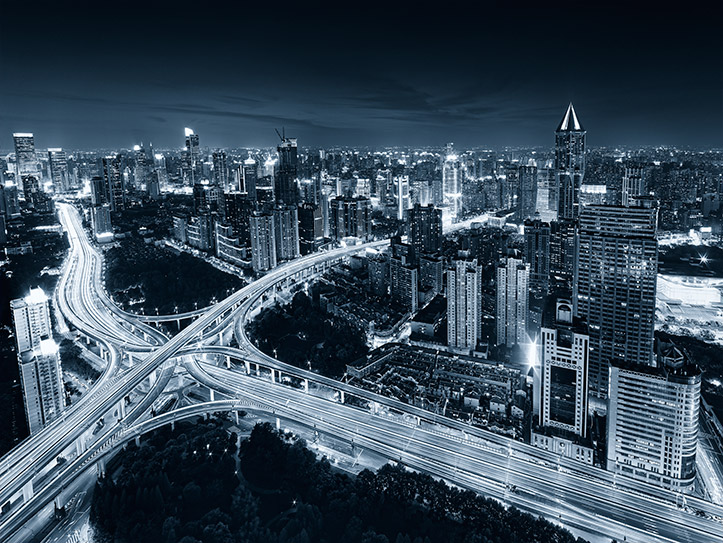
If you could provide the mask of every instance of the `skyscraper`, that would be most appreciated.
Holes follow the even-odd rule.
[[[227,155],[224,150],[216,150],[212,155],[213,166],[215,183],[222,191],[229,191],[229,172]]]
[[[49,148],[48,152],[50,171],[53,183],[54,189],[56,193],[62,193],[68,191],[69,185],[68,167],[66,153],[60,148]]]
[[[257,168],[257,162],[250,156],[243,162],[243,192],[246,192],[251,200],[256,201],[257,199],[257,195],[256,190],[258,177]]]
[[[323,233],[323,218],[321,206],[310,202],[299,204],[298,210],[300,251],[303,256],[315,252],[322,243],[324,238]]]
[[[239,192],[228,192],[224,194],[225,219],[227,223],[231,225],[234,235],[238,237],[239,241],[242,245],[249,246],[251,242],[250,227],[250,218],[255,209],[255,201],[251,199],[249,195]]]
[[[540,400],[535,402],[535,412],[538,416],[539,424],[544,427],[556,428],[585,438],[587,431],[588,379],[588,365],[589,339],[586,326],[573,317],[572,303],[567,300],[557,300],[554,324],[550,327],[543,327],[541,331],[541,369],[539,389]]]
[[[13,135],[15,154],[16,176],[16,180],[22,181],[24,175],[31,175],[37,177],[39,176],[39,169],[35,150],[34,135],[31,133],[14,133]],[[24,188],[21,185],[21,190]]]
[[[415,204],[408,214],[408,221],[409,241],[419,253],[432,253],[440,251],[442,247],[442,211],[432,205],[424,206],[419,204]]]
[[[574,302],[576,315],[584,319],[589,326],[590,344],[590,392],[601,398],[608,397],[608,369],[612,360],[647,365],[652,363],[657,271],[658,245],[656,238],[656,210],[651,208],[610,206],[586,206],[581,213],[576,256]]]
[[[199,168],[200,156],[200,150],[199,135],[195,134],[193,130],[189,128],[185,128],[185,145],[183,155],[182,168],[182,172],[184,184],[192,186],[196,180]]]
[[[296,205],[276,205],[273,210],[276,246],[277,261],[291,260],[300,256],[298,211]]]
[[[549,224],[541,221],[539,217],[534,220],[527,220],[524,224],[525,250],[525,260],[529,266],[529,285],[531,289],[535,289],[543,293],[547,292],[549,288],[550,274],[550,238],[551,230]]]
[[[278,169],[274,177],[275,184],[274,189],[276,202],[291,205],[298,205],[298,190],[296,181],[298,174],[298,157],[297,142],[296,138],[288,138],[283,135],[280,143],[277,148],[279,160],[278,165]]]
[[[105,187],[104,193],[108,198],[112,212],[117,212],[125,209],[125,184],[124,177],[121,171],[121,160],[120,156],[109,156],[102,158],[102,164]]]
[[[371,219],[372,211],[371,202],[369,198],[356,197],[357,198],[343,197],[338,197],[331,200],[330,217],[330,222],[329,227],[330,233],[330,237],[338,241],[346,237],[357,237],[365,241],[371,239],[371,233],[372,223]]]
[[[579,195],[580,187],[583,181],[585,170],[585,143],[586,133],[578,118],[571,102],[555,133],[555,167],[556,183],[559,190],[558,207],[558,219],[574,219],[578,217]]]
[[[448,143],[442,169],[442,188],[444,196],[444,203],[449,209],[449,213],[454,223],[461,212],[461,176],[459,158],[454,152],[452,143]]]
[[[418,308],[418,290],[419,282],[418,278],[419,272],[417,257],[414,246],[404,243],[397,237],[392,239],[390,253],[390,278],[389,282],[390,286],[390,292],[392,300],[399,304],[404,310],[411,313],[415,313]]]
[[[637,364],[615,359],[610,367],[610,398],[616,400],[609,402],[607,417],[607,469],[614,472],[675,491],[689,491],[693,489],[696,477],[696,455],[698,443],[701,370],[687,361],[685,355],[670,343],[661,346],[657,365]]]
[[[638,198],[645,194],[644,172],[642,166],[626,165],[622,182],[622,206],[633,206],[638,205]]]
[[[52,337],[51,323],[49,311],[48,298],[41,288],[32,288],[27,297],[12,300],[11,303],[18,353],[35,349],[39,347],[42,340]]]
[[[517,344],[524,344],[528,342],[527,327],[529,295],[528,286],[529,271],[521,258],[509,256],[497,265],[496,321],[497,325],[497,345],[504,345],[511,347]]]
[[[451,348],[470,350],[475,349],[481,338],[482,324],[482,269],[478,264],[476,259],[470,260],[459,259],[453,262],[452,267],[447,270],[447,308],[448,328],[447,332],[448,344]]]
[[[534,216],[537,204],[537,185],[538,181],[537,176],[537,167],[534,163],[519,167],[519,196],[517,204],[518,220],[523,221]]]
[[[108,203],[91,207],[91,215],[93,232],[97,240],[100,241],[112,240],[113,229],[111,221],[110,206]]]
[[[31,351],[25,351],[20,356],[20,374],[27,418],[30,434],[35,434],[44,426],[59,416],[63,410],[65,404],[62,377],[62,371],[57,344],[51,339],[43,339],[38,346]]]
[[[254,212],[251,217],[250,222],[252,257],[252,264],[254,271],[258,273],[272,269],[277,266],[274,216],[269,213]]]

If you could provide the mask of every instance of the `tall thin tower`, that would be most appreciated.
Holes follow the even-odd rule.
[[[585,170],[585,147],[586,133],[577,116],[572,103],[570,103],[564,116],[555,132],[555,165],[556,183],[559,191],[558,208],[558,219],[576,219],[578,215],[580,185],[583,181]]]

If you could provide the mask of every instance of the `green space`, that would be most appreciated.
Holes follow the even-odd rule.
[[[129,311],[146,314],[170,314],[177,311],[182,312],[204,307],[225,297],[244,286],[244,281],[240,278],[221,271],[201,259],[186,253],[179,253],[165,247],[160,247],[145,240],[139,235],[130,234],[105,253],[106,279],[106,286],[114,301]]]
[[[529,542],[580,543],[569,532],[541,519],[491,500],[400,467],[385,466],[375,473],[367,470],[354,477],[336,471],[325,458],[318,460],[302,441],[276,431],[268,424],[257,425],[236,453],[236,435],[229,435],[219,420],[197,424],[177,424],[175,432],[166,427],[143,439],[139,448],[132,443],[112,461],[113,473],[97,483],[90,514],[97,542],[172,543],[309,543],[313,542],[378,543],[488,543]]]
[[[312,370],[329,377],[338,378],[344,374],[347,364],[368,353],[365,333],[361,328],[348,320],[331,315],[322,310],[317,302],[304,292],[300,292],[295,295],[290,303],[283,305],[277,304],[264,310],[246,327],[249,338],[265,353],[297,367]]]

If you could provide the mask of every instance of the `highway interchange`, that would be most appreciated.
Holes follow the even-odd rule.
[[[23,525],[77,479],[132,438],[172,421],[207,412],[249,410],[308,425],[413,468],[514,505],[585,533],[638,541],[721,541],[723,530],[723,507],[695,498],[674,497],[649,485],[614,478],[611,474],[469,426],[288,365],[263,354],[247,339],[244,325],[258,307],[289,286],[309,280],[335,262],[357,252],[385,245],[383,241],[319,253],[286,263],[213,306],[183,316],[194,321],[170,339],[149,324],[175,317],[140,318],[116,308],[102,286],[102,257],[87,239],[75,207],[58,203],[60,217],[72,245],[54,299],[64,318],[87,339],[97,343],[109,365],[97,383],[59,419],[0,458],[0,502],[5,508],[0,520],[0,541],[18,540]],[[149,410],[174,374],[183,373],[213,391],[218,400],[150,417]],[[218,344],[232,331],[240,348]],[[58,466],[56,458],[62,454],[73,459]],[[93,433],[100,419],[106,421],[102,432]],[[341,401],[354,396],[356,407]]]

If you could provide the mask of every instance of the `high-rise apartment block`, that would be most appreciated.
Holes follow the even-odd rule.
[[[475,260],[456,260],[447,272],[447,291],[448,345],[453,348],[468,350],[475,349],[481,338],[482,328],[482,269]]]
[[[43,339],[52,338],[52,334],[48,298],[41,288],[32,288],[27,297],[11,300],[11,305],[18,353],[38,348]]]
[[[408,212],[408,221],[409,241],[415,248],[418,253],[434,253],[440,251],[442,247],[442,210],[431,205],[423,206],[419,204],[415,204]]]
[[[252,265],[255,272],[259,273],[275,268],[277,264],[277,256],[274,217],[271,213],[254,212],[250,218],[250,222]]]
[[[511,347],[517,344],[524,344],[528,342],[527,327],[529,300],[528,293],[529,270],[521,258],[509,256],[497,265],[497,286],[496,309],[497,333],[497,344]]]

